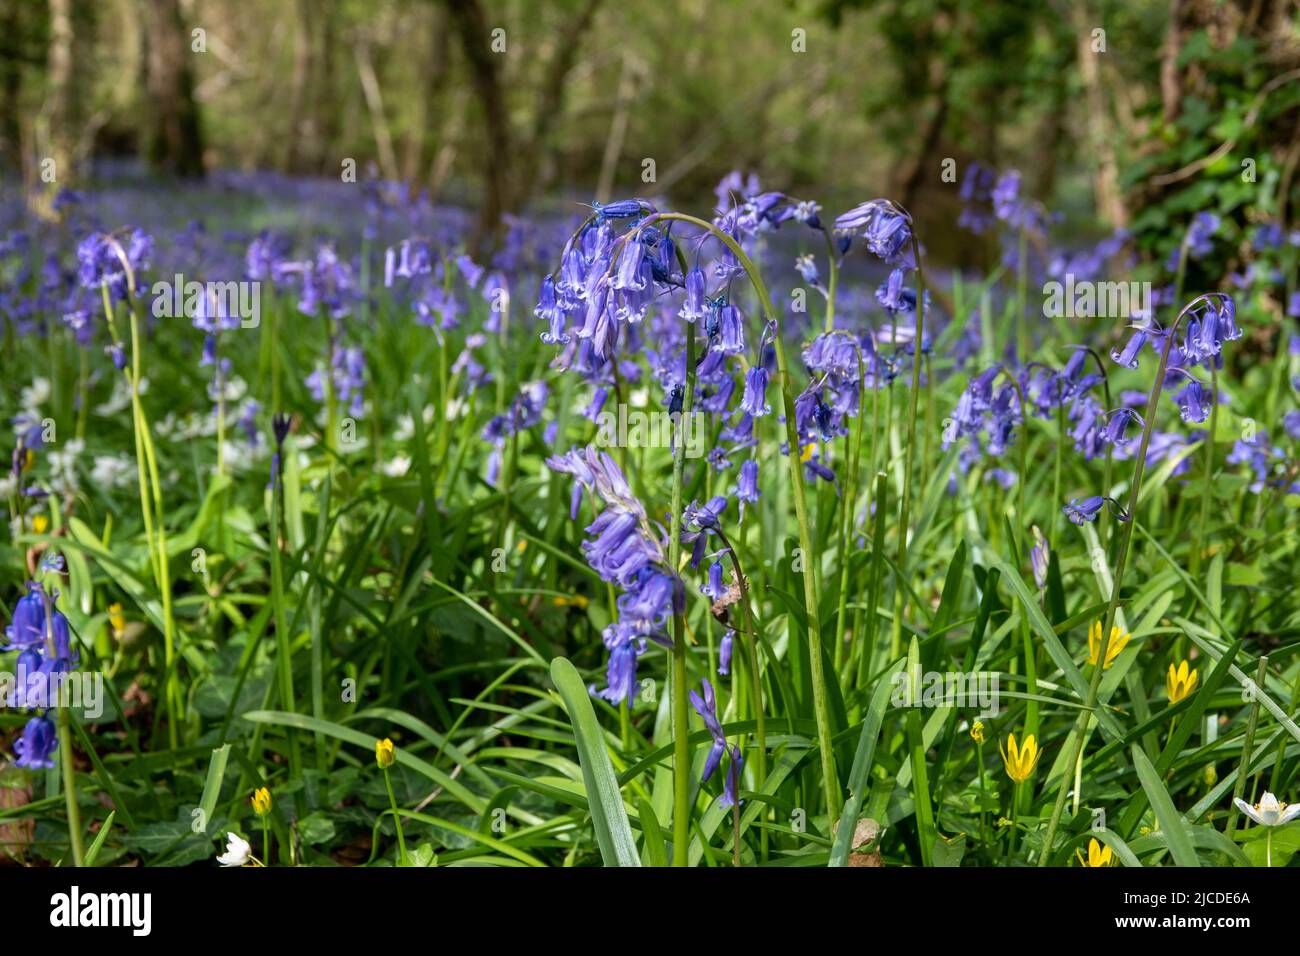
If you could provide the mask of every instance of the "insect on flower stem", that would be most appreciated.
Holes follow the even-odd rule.
[[[1149,397],[1139,448],[1134,458],[1134,471],[1127,510],[1129,517],[1122,530],[1111,593],[1103,623],[1098,660],[1104,661],[1108,651],[1122,587],[1134,527],[1137,522],[1137,511],[1148,450],[1175,335],[1185,316],[1197,305],[1218,298],[1217,294],[1201,294],[1185,305],[1166,332],[1160,362]],[[1093,668],[1087,697],[1076,721],[1067,745],[1073,748],[1064,766],[1071,767],[1077,762],[1084,745],[1087,725],[1097,701],[1104,668]],[[1058,792],[1038,863],[1040,867],[1049,865],[1056,833],[1068,794],[1064,776],[1058,783]]]

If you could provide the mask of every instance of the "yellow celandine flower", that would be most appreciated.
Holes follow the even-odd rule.
[[[35,534],[43,534],[48,530],[49,524],[49,518],[45,515],[35,515],[32,519],[32,529]]]
[[[1113,862],[1113,853],[1109,846],[1102,846],[1096,838],[1090,838],[1087,857],[1085,858],[1080,850],[1076,848],[1076,856],[1081,866],[1094,868],[1111,866]]]
[[[26,471],[31,469],[35,462],[35,453],[31,448],[25,450],[21,466],[22,470]]]
[[[1003,759],[1006,771],[1011,780],[1017,784],[1025,782],[1032,773],[1041,755],[1035,737],[1031,734],[1025,738],[1022,745],[1018,747],[1014,734],[1009,734],[1005,751],[999,743],[999,751]]]
[[[970,737],[978,743],[983,743],[985,739],[984,726],[983,722],[976,720],[972,726],[970,732]]]
[[[395,749],[391,739],[386,738],[376,741],[375,749],[378,766],[383,769],[390,767],[395,761]]]
[[[1177,703],[1187,697],[1195,690],[1198,680],[1198,669],[1189,667],[1189,662],[1184,660],[1176,668],[1171,662],[1167,676],[1166,685],[1168,698],[1171,704]]]
[[[803,450],[800,457],[801,463],[806,463],[810,461],[813,456],[817,451],[817,442],[810,442]]]
[[[108,606],[108,617],[111,628],[115,636],[120,636],[125,630],[127,621],[123,611],[122,605],[118,602],[114,602]]]
[[[589,599],[583,595],[574,595],[570,596],[554,596],[553,603],[556,607],[573,606],[583,609],[586,609],[589,603]]]
[[[263,787],[256,790],[252,796],[251,801],[254,812],[259,816],[263,817],[270,813],[272,803],[271,796],[268,788]]]
[[[1103,670],[1111,667],[1115,660],[1130,640],[1132,636],[1117,626],[1112,626],[1110,634],[1110,640],[1106,650],[1105,660]],[[1089,649],[1088,660],[1089,665],[1096,666],[1101,647],[1102,631],[1102,622],[1094,621],[1090,627],[1088,638],[1088,645]]]

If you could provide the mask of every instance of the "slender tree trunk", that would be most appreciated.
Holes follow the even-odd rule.
[[[190,38],[182,19],[177,0],[142,0],[147,49],[145,54],[146,90],[149,106],[146,116],[146,156],[156,171],[189,177],[202,176],[204,171],[203,144],[199,113],[194,98]]]
[[[501,235],[503,214],[514,207],[514,184],[511,179],[514,143],[501,76],[500,54],[493,52],[491,31],[479,0],[447,0],[448,8],[470,71],[471,81],[483,115],[485,135],[484,180],[485,188],[480,207],[480,218],[474,245],[480,255]]]
[[[1116,139],[1108,110],[1101,72],[1100,54],[1093,50],[1092,22],[1086,9],[1081,2],[1071,5],[1076,37],[1077,60],[1085,89],[1089,143],[1094,163],[1093,177],[1095,202],[1099,217],[1113,228],[1121,228],[1128,224],[1128,215],[1119,181],[1118,162],[1115,147]]]
[[[80,133],[82,92],[76,89],[76,61],[73,0],[49,0],[50,31],[47,53],[47,89],[46,114],[48,125],[47,156],[54,161],[55,188],[75,181],[76,144]]]

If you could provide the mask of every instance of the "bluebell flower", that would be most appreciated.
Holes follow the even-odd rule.
[[[766,368],[757,365],[751,367],[746,374],[744,391],[740,407],[744,412],[754,417],[760,417],[771,412],[771,407],[766,398],[769,376]]]
[[[1213,398],[1208,390],[1198,380],[1192,379],[1177,393],[1176,399],[1183,421],[1190,423],[1200,423],[1205,422],[1209,415]]]
[[[703,721],[713,741],[705,762],[700,783],[706,782],[718,768],[722,757],[727,751],[727,741],[718,715],[714,688],[707,678],[702,678],[703,696],[693,690],[689,694],[692,705]]]
[[[1148,338],[1148,332],[1142,328],[1135,328],[1132,334],[1121,350],[1117,349],[1112,349],[1110,354],[1113,361],[1120,365],[1130,369],[1136,369],[1138,365],[1138,360],[1140,353]]]
[[[734,493],[741,505],[742,512],[745,503],[756,503],[761,493],[758,487],[758,462],[753,459],[748,459],[741,465],[737,484]]]
[[[796,258],[795,263],[796,270],[800,275],[804,281],[814,286],[818,286],[820,281],[818,269],[815,259],[811,254],[805,254]]]
[[[916,268],[912,252],[912,236],[911,221],[900,208],[887,200],[876,199],[863,203],[838,217],[835,223],[835,231],[840,232],[860,233],[871,253],[889,265]]]
[[[54,723],[45,716],[39,716],[31,719],[25,726],[21,736],[14,744],[14,751],[17,756],[16,765],[31,770],[52,769],[55,765],[51,758],[58,745],[57,734]]]
[[[711,533],[720,529],[719,518],[727,507],[728,499],[724,496],[715,496],[702,506],[693,500],[684,510],[682,517],[682,529],[681,542],[692,547],[691,567],[697,568],[706,554],[708,539]]]
[[[740,802],[738,796],[740,775],[743,769],[743,753],[738,745],[731,745],[730,758],[723,794],[719,800],[719,807],[724,810],[735,806]]]
[[[29,592],[16,602],[11,624],[5,629],[9,644],[0,650],[23,650],[42,643],[46,636],[45,598],[41,585],[32,582],[28,584]]]
[[[1121,407],[1111,412],[1108,418],[1103,433],[1104,440],[1117,447],[1122,447],[1132,439],[1127,434],[1127,430],[1130,423],[1136,419],[1140,427],[1145,424],[1141,416],[1131,408]]]
[[[727,628],[720,642],[719,651],[718,672],[719,676],[729,676],[734,646],[735,631],[731,628]]]
[[[718,309],[718,322],[717,347],[724,354],[737,354],[744,351],[745,347],[744,328],[744,321],[741,312],[734,304],[729,303]]]
[[[644,651],[645,643],[619,624],[610,624],[603,630],[602,639],[609,653],[606,675],[607,688],[599,692],[599,696],[616,705],[632,699],[635,695],[637,684],[637,657]]]
[[[697,268],[689,271],[685,277],[685,299],[679,314],[685,321],[693,323],[698,319],[703,318],[709,309],[706,291],[706,280],[702,271]]]
[[[1084,499],[1075,498],[1065,505],[1062,510],[1072,523],[1081,526],[1096,519],[1102,507],[1106,505],[1114,516],[1121,521],[1127,521],[1130,517],[1124,509],[1112,498],[1101,496],[1091,496]]]
[[[700,585],[700,592],[714,601],[720,600],[726,593],[728,589],[724,577],[724,569],[721,561],[713,561],[708,569],[706,581]]]

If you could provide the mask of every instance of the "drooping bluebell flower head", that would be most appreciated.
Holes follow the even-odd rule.
[[[1144,426],[1145,422],[1137,412],[1127,406],[1123,406],[1110,413],[1103,431],[1103,439],[1116,447],[1124,447],[1131,439],[1127,432],[1130,423],[1136,421],[1139,427]]]
[[[752,366],[746,374],[745,385],[740,407],[744,412],[753,417],[761,417],[771,412],[771,407],[766,398],[766,393],[769,381],[769,375],[767,369],[761,365]]]
[[[1107,506],[1112,514],[1119,520],[1127,521],[1131,518],[1126,511],[1112,498],[1103,496],[1092,496],[1082,499],[1074,498],[1064,506],[1062,510],[1072,523],[1081,526],[1096,519],[1102,507]]]
[[[723,676],[729,676],[734,646],[735,631],[731,628],[727,628],[719,644],[718,675]]]
[[[701,782],[706,782],[716,770],[720,763],[722,756],[727,752],[727,741],[717,711],[717,706],[714,688],[707,678],[702,678],[703,696],[692,689],[689,695],[692,705],[703,721],[713,741],[702,772]]]
[[[1188,423],[1204,423],[1209,416],[1211,404],[1215,401],[1215,397],[1196,379],[1189,379],[1188,383],[1176,394],[1176,400],[1179,406],[1182,420]]]
[[[139,227],[114,234],[92,233],[80,242],[77,249],[79,281],[84,288],[98,292],[102,288],[107,288],[112,301],[124,301],[134,289],[137,293],[143,286],[140,280],[141,273],[149,266],[153,251],[153,239]]]
[[[728,588],[724,578],[724,569],[721,561],[715,561],[711,563],[704,583],[700,585],[700,591],[712,601],[719,601],[727,592]]]
[[[708,539],[712,534],[720,529],[720,517],[727,507],[728,499],[724,496],[715,496],[702,506],[694,500],[683,510],[681,543],[691,546],[691,567],[697,568],[707,552]]]
[[[756,503],[761,493],[758,487],[758,462],[753,459],[748,459],[741,464],[737,484],[734,493],[739,503],[743,515],[744,504]]]
[[[14,744],[14,751],[17,756],[16,765],[29,770],[53,769],[54,765],[52,756],[58,745],[57,733],[54,723],[45,716],[39,716],[31,719],[25,726],[21,736]]]
[[[836,232],[857,234],[865,241],[868,251],[889,265],[916,268],[912,248],[913,237],[911,217],[893,202],[883,199],[876,199],[860,204],[837,218],[834,227]]]
[[[9,644],[0,650],[23,650],[41,644],[46,638],[45,597],[42,587],[35,582],[29,582],[28,593],[16,602],[11,623],[6,629],[6,634]]]

